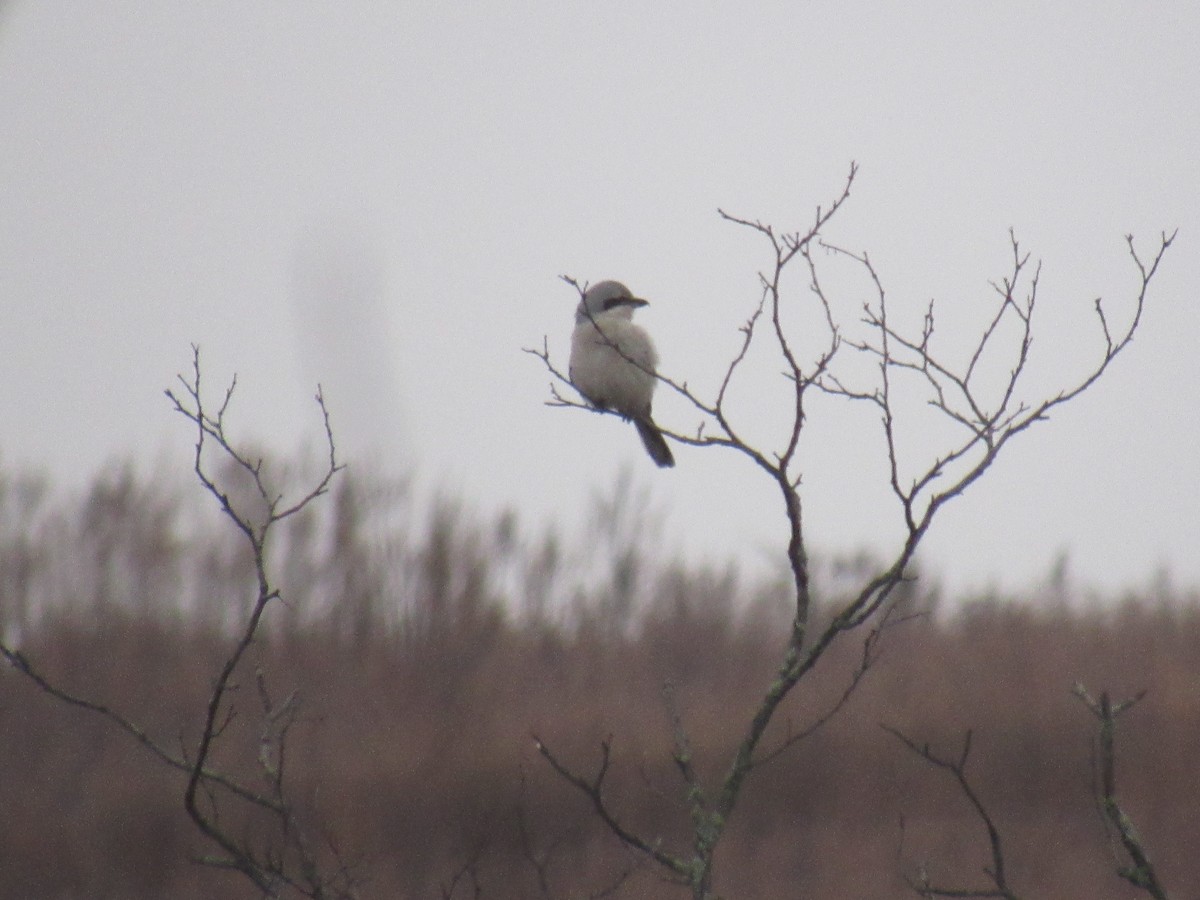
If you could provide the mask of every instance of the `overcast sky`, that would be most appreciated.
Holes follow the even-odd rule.
[[[1036,350],[1048,393],[1096,361],[1102,342],[1088,311],[1101,294],[1115,320],[1130,310],[1137,278],[1123,235],[1152,255],[1161,231],[1178,228],[1134,343],[1093,390],[1014,443],[988,476],[947,509],[925,545],[926,568],[955,588],[1035,583],[1066,550],[1076,579],[1105,589],[1146,583],[1164,567],[1182,584],[1200,583],[1200,402],[1197,210],[1200,206],[1200,5],[1180,3],[740,3],[108,2],[9,1],[0,12],[0,463],[78,486],[111,460],[132,457],[153,468],[183,457],[191,437],[161,395],[199,342],[214,387],[239,374],[237,420],[246,435],[288,453],[315,437],[314,386],[322,382],[347,461],[414,473],[426,490],[458,494],[484,514],[512,507],[530,528],[580,524],[591,498],[628,467],[662,517],[661,548],[755,568],[783,550],[782,511],[769,482],[732,453],[677,448],[677,469],[656,471],[630,428],[614,419],[547,407],[548,374],[523,348],[543,342],[564,363],[576,296],[556,277],[619,278],[652,303],[639,317],[656,336],[665,373],[711,390],[758,299],[757,271],[772,262],[766,244],[717,217],[716,209],[799,229],[840,190],[852,159],[862,167],[850,201],[829,229],[830,241],[870,254],[899,315],[937,299],[948,312],[980,310],[1010,261],[1009,227],[1043,265]],[[884,451],[872,415],[836,404],[815,411],[803,467],[811,543],[820,554],[889,546],[900,520],[885,491]],[[766,438],[784,413],[768,371],[736,394],[740,421]],[[657,413],[667,427],[693,428],[686,408],[663,397]],[[798,271],[788,294],[797,306],[813,302]],[[907,451],[917,461],[939,450],[916,436]],[[847,309],[868,295],[848,277]]]

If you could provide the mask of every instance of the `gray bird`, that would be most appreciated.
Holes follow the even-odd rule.
[[[633,312],[648,302],[636,297],[621,283],[607,279],[592,286],[585,293],[576,311],[569,368],[571,381],[584,397],[596,407],[614,410],[633,422],[649,455],[659,467],[674,467],[673,456],[662,434],[654,423],[651,414],[651,403],[656,384],[655,369],[658,359],[654,345],[647,331],[632,322]]]

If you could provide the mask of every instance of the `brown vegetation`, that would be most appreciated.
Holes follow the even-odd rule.
[[[772,674],[792,616],[786,591],[744,584],[732,574],[654,564],[653,550],[629,537],[640,519],[626,486],[601,507],[589,559],[552,539],[527,540],[511,517],[483,524],[446,502],[418,515],[405,490],[345,478],[327,503],[289,520],[271,551],[283,592],[237,677],[239,711],[217,749],[223,767],[256,779],[255,668],[280,698],[296,690],[301,711],[287,738],[293,788],[311,842],[331,844],[360,877],[362,897],[563,897],[684,895],[630,855],[593,816],[584,798],[549,771],[530,738],[536,731],[578,772],[595,772],[604,740],[611,739],[608,804],[638,832],[684,843],[690,829],[662,686],[669,679],[702,773],[714,778]],[[1200,896],[1200,778],[1194,746],[1200,727],[1200,610],[1195,597],[1166,593],[1084,604],[1041,595],[941,602],[918,581],[903,609],[921,615],[887,631],[877,660],[844,711],[750,779],[719,855],[716,887],[723,897],[901,897],[918,865],[941,883],[977,884],[989,859],[986,835],[961,795],[879,726],[885,723],[953,757],[969,727],[974,735],[968,773],[1005,839],[1009,880],[1024,897],[1128,897],[1093,799],[1089,754],[1096,723],[1070,692],[1075,681],[1121,698],[1148,688],[1149,696],[1123,718],[1117,751],[1122,799],[1175,896]],[[0,620],[5,638],[67,689],[114,706],[167,745],[188,746],[231,637],[253,600],[250,562],[229,530],[170,489],[118,470],[98,479],[86,496],[62,499],[27,478],[0,481]],[[185,781],[99,718],[57,704],[14,671],[0,673],[0,897],[251,897],[250,883],[188,861],[206,851],[182,809]],[[848,642],[831,650],[780,711],[764,747],[803,727],[836,700],[857,665],[860,646]],[[249,835],[260,825],[250,814],[230,826]]]

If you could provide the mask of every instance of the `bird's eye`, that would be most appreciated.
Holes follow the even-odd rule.
[[[604,308],[606,311],[623,304],[623,298],[613,298],[604,300]]]

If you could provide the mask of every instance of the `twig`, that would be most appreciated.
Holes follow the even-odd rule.
[[[906,874],[905,879],[911,889],[923,897],[1000,898],[1007,900],[1018,900],[1018,896],[1009,886],[1005,870],[1005,861],[1001,836],[986,808],[966,777],[965,770],[971,747],[972,733],[969,729],[965,735],[962,748],[956,760],[935,754],[927,743],[920,745],[897,729],[884,724],[882,728],[895,737],[915,754],[933,766],[951,774],[961,792],[966,798],[987,832],[992,862],[990,867],[985,866],[982,871],[992,880],[993,888],[963,888],[935,885],[931,883],[926,872],[922,871],[916,881]]]
[[[608,807],[603,797],[603,786],[611,761],[611,737],[601,742],[601,760],[596,773],[590,780],[567,768],[537,735],[533,735],[535,747],[540,755],[549,763],[556,773],[574,786],[590,800],[596,813],[609,830],[623,843],[647,856],[675,875],[685,877],[689,876],[689,868],[680,858],[665,851],[656,843],[650,843],[630,831],[622,825]]]

